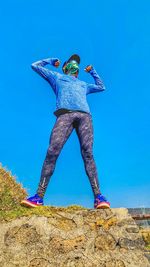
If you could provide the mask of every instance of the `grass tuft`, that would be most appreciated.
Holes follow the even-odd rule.
[[[72,212],[78,210],[87,210],[87,209],[81,206],[77,205],[71,205],[67,207],[44,206],[40,207],[32,208],[23,207],[20,203],[23,199],[27,197],[28,195],[26,191],[23,187],[22,184],[17,182],[16,180],[16,176],[13,176],[10,171],[9,171],[0,164],[0,221],[3,222],[10,221],[14,219],[19,218],[23,216],[27,216],[29,217],[33,215],[44,216],[50,217],[50,216],[58,211],[65,211]]]

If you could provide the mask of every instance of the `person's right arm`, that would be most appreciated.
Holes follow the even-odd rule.
[[[42,77],[46,80],[48,81],[55,93],[56,93],[56,81],[57,73],[48,69],[43,66],[47,66],[45,65],[49,64],[53,66],[58,67],[60,62],[59,61],[57,58],[49,58],[41,60],[40,60],[31,64],[31,68],[35,71]]]

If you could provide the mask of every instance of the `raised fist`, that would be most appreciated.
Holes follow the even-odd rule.
[[[93,68],[92,65],[88,65],[84,70],[87,72],[88,72]]]
[[[55,67],[59,67],[60,63],[60,61],[58,59],[54,64]]]
[[[59,67],[60,64],[60,60],[56,58],[52,59],[52,65],[56,67]]]

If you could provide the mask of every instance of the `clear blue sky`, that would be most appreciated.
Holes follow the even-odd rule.
[[[95,158],[102,192],[110,201],[112,207],[127,207],[150,206],[150,200],[149,196],[150,186],[150,83],[149,75],[150,49],[150,1],[111,0],[107,1],[98,0],[94,1],[85,0],[81,1],[62,1],[16,0],[12,1],[8,0],[1,3],[0,17],[1,31],[0,97],[1,102],[0,145],[0,152],[2,165],[11,171],[13,175],[17,175],[17,180],[26,188],[29,195],[34,194],[38,184],[41,170],[48,146],[49,136],[54,125],[56,118],[53,114],[56,105],[54,93],[49,84],[31,69],[31,63],[47,57],[58,57],[63,63],[73,53],[78,53],[81,58],[81,62],[79,79],[89,82],[94,82],[91,76],[83,71],[85,65],[92,64],[103,79],[106,87],[106,92],[91,94],[86,97],[93,117],[94,137],[93,151]],[[93,208],[93,193],[85,170],[80,151],[78,139],[74,131],[65,145],[57,161],[55,171],[51,179],[45,195],[45,205],[67,206],[73,204],[82,205],[89,208]],[[57,69],[61,73],[61,68]]]

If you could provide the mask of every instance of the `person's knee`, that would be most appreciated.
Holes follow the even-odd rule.
[[[47,152],[48,156],[53,158],[58,157],[59,154],[61,149],[59,144],[55,144],[54,146],[52,145],[49,146]]]

